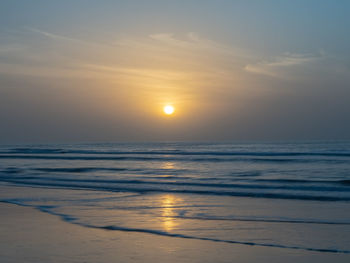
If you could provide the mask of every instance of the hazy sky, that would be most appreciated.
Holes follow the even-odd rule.
[[[0,143],[128,141],[175,141],[261,140],[350,139],[350,0],[240,1],[229,0],[145,1],[62,0],[58,1],[36,0],[1,0],[0,5]],[[164,116],[162,109],[168,103],[177,108],[173,116]]]

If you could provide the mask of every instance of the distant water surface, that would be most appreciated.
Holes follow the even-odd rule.
[[[350,142],[310,142],[306,143],[249,143],[244,144],[200,143],[91,144],[81,145],[46,145],[0,146],[0,182],[4,189],[14,185],[22,187],[23,191],[0,191],[0,201],[35,207],[43,211],[60,216],[64,220],[87,227],[101,228],[113,231],[142,232],[179,238],[190,238],[225,243],[278,247],[328,253],[350,253]]]

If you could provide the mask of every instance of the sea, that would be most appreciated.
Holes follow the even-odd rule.
[[[138,232],[175,238],[193,239],[247,246],[275,247],[290,250],[312,251],[318,253],[350,253],[350,141],[314,141],[308,142],[270,143],[184,143],[167,142],[161,143],[106,143],[84,144],[14,145],[0,145],[0,202],[33,207],[43,212],[52,214],[67,222],[85,227],[134,233]]]

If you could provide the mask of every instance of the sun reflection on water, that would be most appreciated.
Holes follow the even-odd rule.
[[[162,163],[161,168],[164,169],[175,169],[175,163],[173,162],[167,162],[169,161]]]
[[[172,195],[163,195],[161,199],[162,214],[162,219],[163,227],[165,231],[170,231],[174,229],[178,224],[174,217],[176,216],[176,209],[175,207],[179,205],[182,201],[182,199],[174,196]]]

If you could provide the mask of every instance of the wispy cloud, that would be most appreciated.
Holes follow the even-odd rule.
[[[275,57],[271,59],[257,62],[253,64],[249,64],[244,67],[245,70],[249,72],[259,74],[275,77],[285,77],[288,70],[294,69],[301,66],[309,64],[316,61],[320,59],[323,55],[298,54],[286,53],[284,55]]]
[[[146,36],[125,38],[103,43],[93,38],[89,38],[89,41],[73,37],[62,35],[27,26],[26,30],[52,40],[53,44],[49,46],[39,38],[34,45],[29,42],[24,51],[20,52],[11,52],[23,47],[18,45],[0,46],[0,52],[7,52],[9,64],[1,64],[0,71],[5,72],[21,73],[42,76],[46,73],[50,76],[57,76],[61,74],[65,76],[82,76],[87,75],[99,79],[104,78],[113,82],[126,83],[137,86],[166,86],[177,85],[206,87],[233,86],[241,79],[246,78],[247,73],[259,74],[276,78],[292,78],[298,75],[305,66],[312,65],[326,56],[324,52],[312,54],[303,54],[287,53],[262,60],[258,60],[261,55],[246,49],[224,44],[201,36],[196,33],[191,32],[181,35],[177,35],[170,33],[157,33]]]
[[[102,43],[95,42],[90,40],[89,41],[87,40],[76,38],[70,37],[63,35],[58,34],[51,32],[46,31],[36,28],[30,27],[26,27],[26,29],[34,33],[39,34],[48,38],[55,41],[68,42],[72,44],[83,45],[101,48],[107,47],[112,45],[110,45]]]
[[[81,41],[77,39],[64,36],[52,33],[46,31],[31,27],[26,27],[26,29],[35,33],[37,33],[51,39],[65,40],[72,41]]]
[[[131,37],[115,41],[118,46],[133,48],[132,49],[144,50],[148,49],[150,51],[154,50],[161,51],[171,51],[171,53],[176,53],[184,52],[196,54],[205,52],[209,55],[213,54],[222,56],[239,58],[241,57],[246,58],[252,57],[253,52],[245,49],[221,43],[201,36],[194,32],[190,32],[181,36],[170,33],[164,33],[152,34],[145,37]]]

